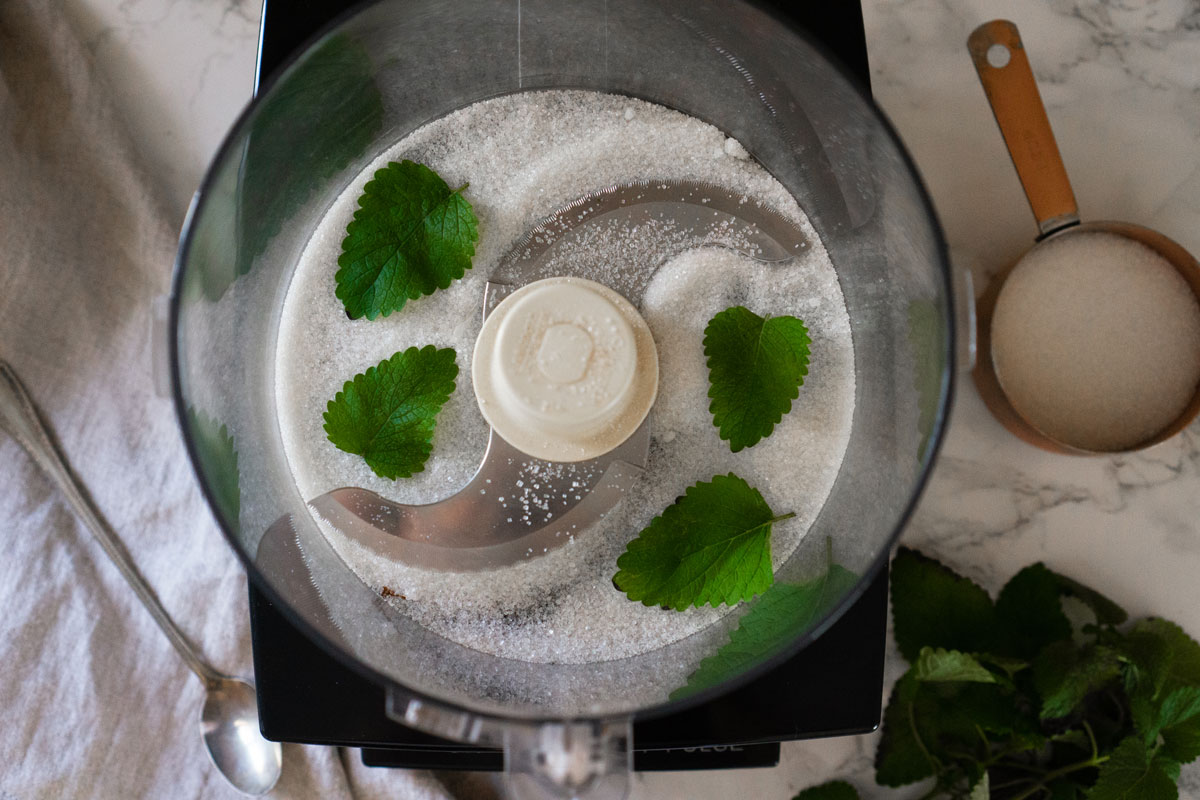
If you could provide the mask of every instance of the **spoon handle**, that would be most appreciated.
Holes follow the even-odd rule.
[[[1043,237],[1079,221],[1077,204],[1022,42],[1016,26],[1008,20],[994,20],[977,27],[968,37],[968,49]]]
[[[101,518],[53,441],[49,431],[15,371],[8,363],[0,358],[0,429],[6,430],[29,454],[37,465],[56,483],[77,515],[89,529],[192,671],[208,686],[224,677],[202,660],[186,637],[170,617],[148,584],[139,572],[127,551],[116,535]]]

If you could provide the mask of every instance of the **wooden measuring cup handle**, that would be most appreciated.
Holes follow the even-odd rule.
[[[1079,221],[1077,204],[1017,28],[1008,20],[992,20],[975,29],[968,38],[968,49],[1042,235],[1046,235]]]

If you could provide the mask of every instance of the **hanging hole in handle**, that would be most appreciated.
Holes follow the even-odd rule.
[[[990,46],[986,52],[986,58],[987,62],[992,68],[1001,69],[1005,67],[1010,63],[1011,57],[1011,51],[1004,45],[999,43],[995,43]]]

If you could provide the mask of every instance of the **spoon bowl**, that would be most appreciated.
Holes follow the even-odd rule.
[[[255,687],[244,680],[223,676],[208,683],[200,720],[202,737],[209,755],[217,769],[239,790],[249,795],[261,795],[269,791],[277,781],[281,771],[282,751],[280,743],[266,740],[260,733]]]
[[[259,795],[269,791],[283,770],[281,746],[262,737],[259,726],[255,688],[250,683],[221,674],[208,664],[170,616],[135,564],[118,536],[100,516],[54,441],[52,434],[14,369],[0,357],[0,430],[8,432],[28,453],[36,464],[55,482],[76,514],[93,535],[186,664],[204,682],[207,697],[201,715],[202,736],[213,763],[235,788],[247,794]]]

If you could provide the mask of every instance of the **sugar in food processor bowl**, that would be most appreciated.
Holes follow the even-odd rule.
[[[291,621],[345,664],[386,687],[389,716],[433,735],[505,749],[506,767],[522,797],[620,797],[628,785],[631,720],[678,710],[740,685],[802,648],[850,606],[881,567],[916,501],[941,435],[952,386],[953,312],[944,244],[928,198],[897,137],[862,91],[798,33],[752,4],[687,0],[456,0],[398,0],[366,6],[313,40],[244,112],[213,161],[186,223],[175,276],[170,325],[175,401],[200,482],[225,533],[254,580]],[[283,301],[302,248],[334,198],[379,154],[415,128],[474,102],[515,92],[553,88],[590,89],[653,101],[708,122],[735,139],[797,199],[831,259],[845,300],[853,343],[855,398],[849,441],[833,487],[812,527],[776,574],[776,582],[800,583],[823,573],[832,541],[838,564],[859,578],[815,618],[784,619],[763,646],[703,685],[681,690],[699,663],[727,642],[736,614],[651,653],[581,664],[532,663],[493,656],[450,641],[398,613],[343,562],[316,524],[289,471],[275,405],[275,353]],[[435,520],[445,539],[431,549],[398,547],[397,557],[479,571],[507,563],[516,550],[472,539],[477,512],[460,509]],[[618,464],[611,480],[656,479],[639,472],[646,445],[635,433],[598,475]],[[354,516],[356,498],[325,500],[386,544],[403,540],[373,513]],[[542,276],[509,258],[488,278],[507,291]],[[687,193],[656,199],[687,215]],[[628,287],[613,287],[636,305],[639,276]],[[766,239],[787,245],[788,231],[770,232]]]

